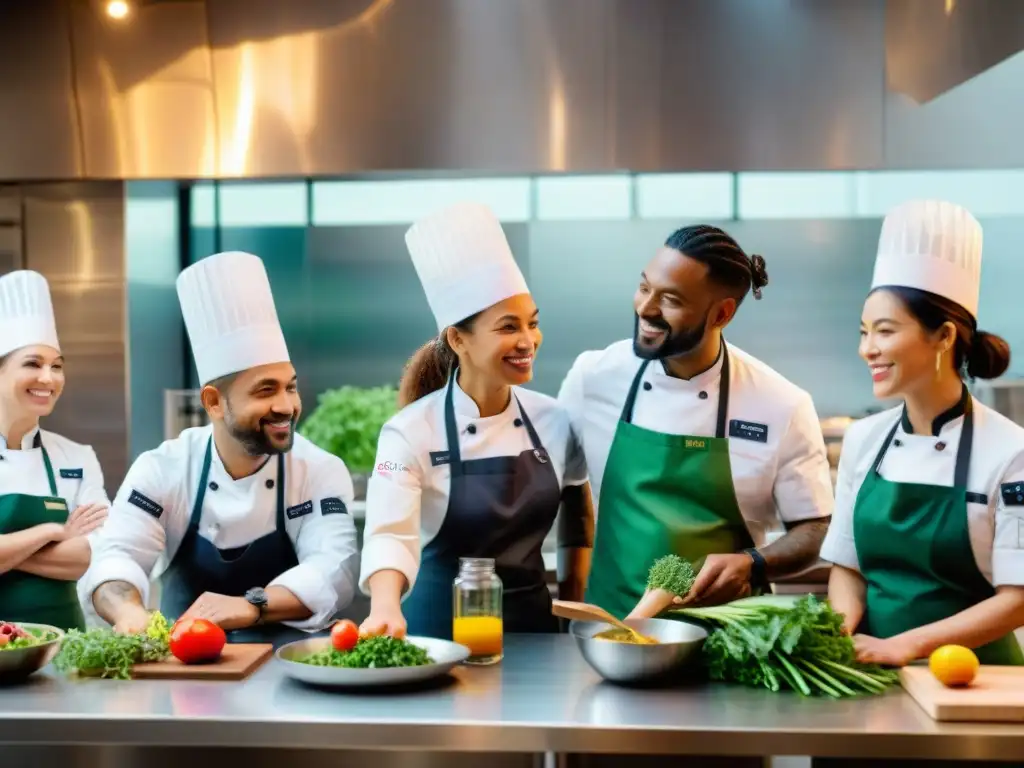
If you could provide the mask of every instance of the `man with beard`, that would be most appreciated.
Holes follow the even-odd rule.
[[[182,272],[176,286],[200,381],[202,402],[212,424],[188,430],[135,460],[117,496],[87,572],[78,584],[82,602],[120,632],[139,632],[148,623],[151,578],[159,578],[161,612],[170,620],[182,617],[210,619],[229,632],[230,642],[284,642],[324,628],[352,599],[358,574],[357,537],[348,506],[353,498],[353,483],[344,463],[294,432],[301,408],[295,373],[279,323],[263,261],[251,254],[232,252],[207,257]]]
[[[585,453],[596,503],[596,538],[586,599],[621,617],[651,617],[670,605],[644,593],[649,568],[661,556],[676,554],[693,563],[698,577],[685,602],[689,605],[721,604],[765,589],[772,579],[795,573],[816,561],[834,501],[824,440],[811,397],[763,363],[723,340],[723,332],[751,287],[757,300],[768,281],[763,257],[747,255],[727,232],[711,226],[690,226],[674,232],[643,271],[634,300],[634,337],[579,356],[564,381],[558,398],[567,408]]]

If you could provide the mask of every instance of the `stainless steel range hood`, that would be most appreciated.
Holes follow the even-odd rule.
[[[5,54],[0,75],[0,180],[111,178],[122,179],[334,175],[387,171],[529,171],[817,169],[954,166],[995,167],[1024,164],[1024,144],[1016,138],[1024,96],[1024,58],[998,64],[1017,67],[996,89],[967,82],[1018,48],[1020,5],[1016,0],[466,0],[193,0],[136,2],[134,12],[121,21],[107,17],[99,0],[37,0],[5,6],[0,41]],[[903,104],[904,93],[925,102],[954,87],[940,105]],[[971,146],[980,125],[986,126],[984,147]]]

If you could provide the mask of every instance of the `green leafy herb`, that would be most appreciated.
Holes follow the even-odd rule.
[[[169,621],[157,610],[151,616],[146,629],[143,633],[134,635],[119,634],[108,628],[91,629],[85,632],[73,629],[68,632],[53,663],[60,672],[77,671],[82,674],[117,679],[130,679],[133,666],[138,663],[161,661],[169,655]]]
[[[690,590],[696,578],[696,574],[692,565],[686,560],[676,555],[669,555],[658,559],[650,569],[647,584],[648,589],[662,589],[676,596],[685,596]]]
[[[322,666],[353,668],[385,668],[423,666],[434,662],[425,650],[405,640],[384,636],[361,638],[349,652],[339,651],[333,648],[298,659],[300,663]]]
[[[318,405],[300,425],[300,433],[320,448],[342,459],[351,472],[368,473],[372,471],[376,457],[377,440],[384,424],[397,410],[397,389],[387,386],[368,388],[345,386],[326,391],[318,396]]]
[[[805,696],[822,695],[834,698],[881,693],[898,681],[898,672],[873,665],[856,663],[853,642],[843,630],[843,616],[833,610],[830,604],[809,595],[798,599],[770,596],[748,598],[717,607],[674,609],[667,615],[704,620],[717,627],[706,641],[702,652],[711,679],[773,690],[792,689]]]

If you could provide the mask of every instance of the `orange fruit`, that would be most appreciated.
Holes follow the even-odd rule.
[[[956,687],[969,685],[974,679],[979,669],[979,660],[972,650],[963,646],[955,645],[945,645],[935,650],[929,657],[929,668],[933,675],[944,685],[948,687]]]

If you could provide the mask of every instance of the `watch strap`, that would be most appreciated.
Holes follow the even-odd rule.
[[[762,554],[755,548],[749,548],[742,551],[752,559],[752,567],[750,577],[750,583],[753,588],[765,588],[768,586],[767,573],[767,564]]]

